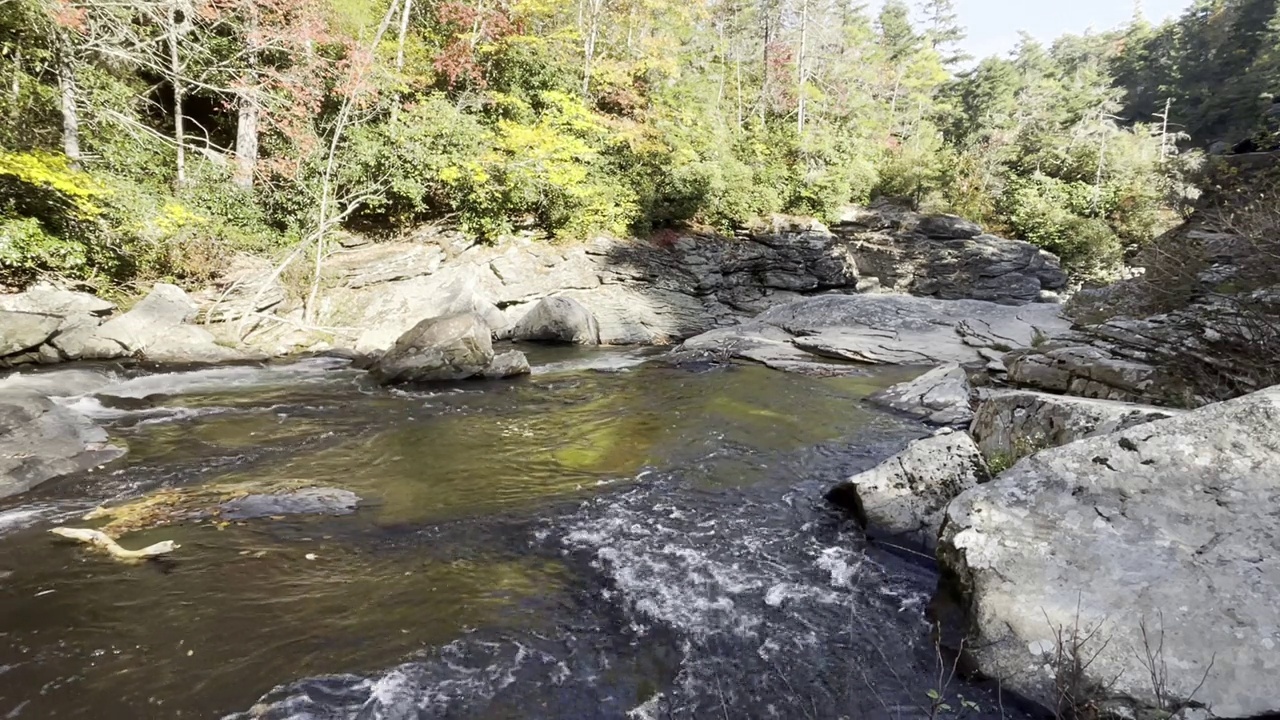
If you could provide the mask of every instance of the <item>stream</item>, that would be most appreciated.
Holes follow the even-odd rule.
[[[534,374],[526,379],[386,390],[338,358],[151,374],[104,367],[110,381],[92,393],[58,400],[99,420],[130,454],[101,470],[50,482],[0,506],[0,718],[410,720],[429,718],[856,718],[1011,717],[990,688],[944,679],[951,667],[934,648],[926,609],[938,577],[929,563],[910,553],[872,544],[821,496],[834,482],[881,460],[927,429],[862,403],[867,394],[919,372],[893,367],[826,379],[786,374],[751,365],[680,369],[662,364],[652,350],[538,348],[529,352]],[[124,535],[128,548],[174,539],[182,548],[165,560],[129,564],[47,533],[53,525],[96,526],[80,517],[96,506],[191,489],[311,486],[346,489],[361,497],[358,509],[348,514],[195,519]]]

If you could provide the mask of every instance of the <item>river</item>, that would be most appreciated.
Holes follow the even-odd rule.
[[[55,481],[0,505],[0,718],[177,718],[406,720],[424,718],[894,718],[1007,715],[990,689],[946,680],[951,665],[936,652],[926,611],[937,577],[928,561],[871,543],[821,496],[833,482],[874,464],[926,429],[862,403],[868,393],[913,374],[899,368],[817,379],[747,365],[678,369],[654,361],[654,351],[539,349],[530,353],[535,373],[524,380],[385,390],[337,358],[154,374],[113,370],[105,388],[63,402],[99,419],[130,454],[104,470]],[[93,525],[78,518],[97,505],[196,489],[228,494],[301,484],[347,489],[362,498],[354,514],[193,519],[126,535],[129,548],[171,538],[183,546],[166,560],[129,565],[47,533],[54,524]]]

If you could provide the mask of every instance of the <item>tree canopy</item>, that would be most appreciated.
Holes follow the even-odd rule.
[[[485,241],[526,230],[553,241],[685,227],[725,230],[775,212],[832,216],[844,205],[886,196],[931,210],[957,212],[1060,253],[1070,268],[1083,275],[1104,274],[1176,219],[1195,149],[1253,133],[1280,86],[1280,14],[1277,0],[1197,0],[1182,16],[1157,27],[1140,20],[1108,33],[1062,37],[1047,47],[1026,36],[1011,55],[970,62],[959,49],[964,36],[951,0],[889,1],[873,16],[860,4],[825,0],[201,0],[8,0],[0,4],[0,113],[0,283],[18,286],[45,275],[109,286],[145,277],[208,278],[236,251],[324,256],[326,236],[341,227],[393,234],[427,221],[446,221]]]

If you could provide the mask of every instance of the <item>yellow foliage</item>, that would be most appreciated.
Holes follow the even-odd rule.
[[[170,234],[187,227],[209,224],[209,219],[203,216],[192,212],[180,204],[171,202],[165,204],[160,210],[159,215],[152,221],[155,227],[161,231]]]
[[[0,175],[9,175],[28,185],[54,190],[69,200],[75,210],[86,217],[101,214],[102,210],[93,199],[108,195],[109,191],[98,184],[86,173],[72,169],[65,156],[41,151],[21,153],[0,152]]]

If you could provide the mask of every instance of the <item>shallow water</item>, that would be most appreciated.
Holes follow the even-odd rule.
[[[629,350],[541,350],[533,354],[534,376],[522,380],[389,391],[372,386],[340,360],[314,359],[276,366],[113,377],[93,394],[60,400],[100,419],[130,454],[104,470],[58,481],[0,506],[0,718],[322,718],[923,717],[937,667],[924,607],[935,580],[929,568],[871,548],[820,496],[833,481],[874,463],[925,430],[862,404],[865,394],[912,374],[902,369],[820,380],[745,365],[693,373],[648,362],[653,353]],[[363,498],[355,515],[271,518],[236,523],[192,521],[130,534],[122,542],[130,548],[169,538],[183,545],[170,561],[128,565],[48,535],[52,524],[93,525],[77,519],[87,510],[168,489],[276,487],[302,484],[347,488]],[[981,689],[956,685],[952,689],[991,704]]]

